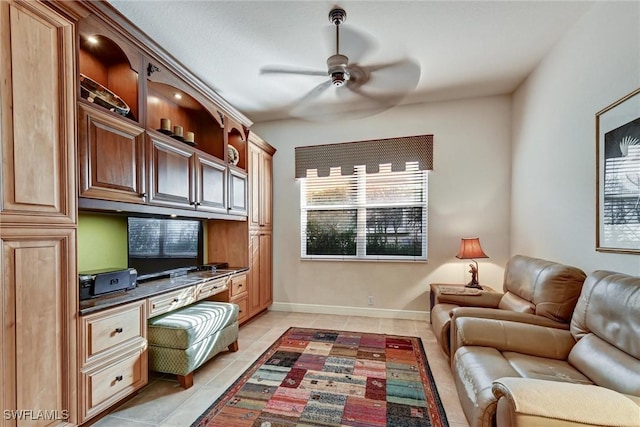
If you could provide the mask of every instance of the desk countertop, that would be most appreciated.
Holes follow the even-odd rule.
[[[249,267],[231,267],[214,271],[198,271],[171,278],[165,278],[139,283],[135,289],[113,293],[86,300],[80,301],[80,316],[93,313],[113,307],[139,300],[144,299],[172,291],[197,285],[201,283],[229,276],[243,272],[248,271]]]

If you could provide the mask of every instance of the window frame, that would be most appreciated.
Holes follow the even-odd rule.
[[[334,171],[339,173],[339,168],[331,168],[332,174],[327,177],[309,177],[300,179],[300,259],[306,261],[320,260],[325,261],[329,260],[371,262],[428,262],[428,170],[406,170],[401,172],[409,172],[413,174],[421,174],[421,191],[422,201],[403,203],[399,202],[381,203],[367,203],[366,199],[367,185],[367,175],[374,176],[378,174],[366,174],[366,167],[362,165],[354,168],[356,195],[354,203],[325,205],[308,207],[307,202],[307,183],[309,179],[335,179]],[[370,255],[366,254],[368,229],[366,225],[368,209],[393,208],[393,207],[406,208],[422,208],[421,255]],[[331,210],[343,211],[348,210],[356,210],[356,255],[307,255],[307,229],[308,211],[329,211]],[[382,170],[389,165],[380,165]]]

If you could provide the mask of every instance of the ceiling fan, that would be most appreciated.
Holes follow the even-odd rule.
[[[323,76],[328,78],[317,85],[294,103],[289,110],[292,116],[316,121],[359,118],[379,113],[396,105],[412,90],[416,87],[420,78],[420,67],[415,61],[408,59],[373,65],[361,65],[356,62],[350,62],[349,58],[340,52],[340,26],[346,21],[346,11],[338,6],[329,11],[329,20],[335,27],[335,53],[327,59],[327,71],[283,67],[263,67],[260,74],[292,74],[312,76]],[[362,52],[368,49],[366,38],[352,30],[347,32],[354,46]],[[335,92],[335,96],[340,99],[336,102],[319,102],[318,99],[332,88]]]

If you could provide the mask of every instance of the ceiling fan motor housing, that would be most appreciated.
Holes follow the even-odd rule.
[[[345,55],[337,54],[328,58],[327,63],[328,69],[328,73],[331,77],[331,79],[333,86],[338,87],[344,85],[350,76],[348,70],[348,59]]]

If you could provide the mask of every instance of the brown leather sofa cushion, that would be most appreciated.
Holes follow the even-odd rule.
[[[543,316],[560,322],[569,323],[586,277],[585,273],[578,268],[549,261],[520,255],[516,255],[511,258],[506,266],[503,285],[505,294],[511,293],[532,304],[532,308],[536,315]],[[501,303],[500,308],[510,309],[516,311],[522,311],[513,308],[522,307],[522,300],[519,305],[514,298]]]
[[[591,332],[603,340],[640,360],[640,341],[638,333],[640,329],[640,318],[638,314],[640,306],[640,278],[623,274],[604,271],[594,271],[584,283],[584,288],[575,310],[571,323],[571,331],[577,340]]]

